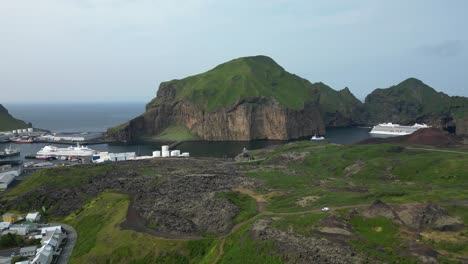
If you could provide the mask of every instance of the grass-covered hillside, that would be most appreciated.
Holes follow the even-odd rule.
[[[3,131],[7,131],[12,130],[25,128],[29,127],[29,125],[23,121],[14,118],[3,105],[0,104],[0,132]]]
[[[323,120],[327,127],[344,126],[366,124],[363,103],[354,96],[348,88],[338,91],[335,90],[320,82],[321,83],[313,83],[320,91],[319,105]]]
[[[46,205],[49,219],[73,225],[79,234],[73,253],[71,263],[321,263],[417,263],[424,260],[442,263],[466,263],[468,252],[468,213],[466,201],[468,197],[468,150],[462,148],[442,149],[384,144],[346,146],[322,143],[298,142],[249,152],[249,157],[234,163],[217,160],[198,159],[116,163],[96,166],[80,166],[39,171],[28,177],[19,185],[1,196],[2,208],[23,212]],[[162,215],[175,216],[173,221],[186,220],[199,227],[202,216],[200,212],[219,202],[224,205],[209,212],[208,220],[233,213],[229,230],[216,234],[207,232],[180,235],[179,223],[169,230]],[[134,218],[128,218],[132,198],[149,197],[148,203],[143,200],[135,202],[134,208],[146,207],[153,216],[145,225],[154,232],[124,227]],[[320,212],[323,206],[331,207],[331,212]],[[216,175],[227,173],[225,179]],[[74,211],[65,206],[75,205]],[[229,211],[230,205],[238,209]],[[220,224],[217,219],[211,225]]]
[[[172,86],[176,87],[176,99],[185,99],[194,103],[202,109],[208,111],[212,111],[222,108],[231,106],[241,99],[251,97],[259,97],[261,96],[274,98],[284,106],[291,109],[302,109],[305,102],[317,100],[316,90],[310,82],[296,75],[289,73],[279,65],[271,58],[264,56],[255,56],[235,59],[222,64],[204,73],[192,76],[179,80],[175,80],[161,84],[161,87],[166,86]],[[155,99],[149,105],[157,104],[159,100]]]
[[[378,122],[389,121],[407,123],[414,122],[414,120],[427,116],[446,114],[451,113],[451,104],[454,99],[442,92],[438,92],[418,79],[410,78],[396,85],[385,89],[377,89],[367,96],[365,100],[365,104],[366,112],[369,114],[370,122]]]

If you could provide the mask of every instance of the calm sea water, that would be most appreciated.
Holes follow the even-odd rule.
[[[56,132],[104,131],[108,128],[122,123],[144,112],[145,103],[93,103],[49,104],[4,104],[12,115],[18,118],[32,123],[34,127],[46,129]],[[188,142],[180,144],[177,148],[184,152],[190,152],[191,156],[204,157],[233,157],[241,152],[244,147],[248,149],[257,149],[272,145],[288,143],[286,141],[258,140],[247,142]],[[152,151],[156,150],[160,150],[162,144],[154,142],[140,142],[129,144],[102,144],[89,146],[91,148],[99,151],[120,152],[136,152],[140,155],[151,155]],[[354,127],[350,128],[343,128],[327,129],[326,137],[328,141],[340,144],[350,144],[369,137],[369,128],[361,128]],[[26,155],[34,154],[47,144],[11,144],[20,149],[22,159]],[[0,143],[0,149],[6,148],[9,144]]]
[[[32,123],[34,127],[50,130],[54,132],[81,132],[85,131],[92,132],[105,132],[107,128],[112,127],[127,121],[132,118],[144,112],[145,108],[145,102],[135,103],[131,103],[71,103],[49,104],[4,104],[10,113],[17,118]]]

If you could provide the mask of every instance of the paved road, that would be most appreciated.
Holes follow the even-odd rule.
[[[57,262],[57,264],[67,264],[69,259],[72,254],[73,249],[76,243],[77,237],[77,233],[74,228],[68,225],[60,223],[51,223],[50,226],[56,225],[60,225],[64,228],[67,233],[68,239],[66,244],[61,253]]]
[[[13,254],[11,253],[15,253],[15,255],[19,255],[19,252],[20,248],[18,247],[16,248],[7,249],[3,250],[0,250],[0,256],[7,257],[9,257]]]

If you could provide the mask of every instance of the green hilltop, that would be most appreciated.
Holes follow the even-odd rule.
[[[27,128],[31,126],[21,120],[15,119],[8,111],[4,106],[0,104],[0,131],[7,131],[17,129]]]
[[[290,73],[286,71],[272,59],[266,56],[253,56],[235,59],[219,65],[211,70],[206,72],[179,80],[174,80],[162,83],[160,87],[167,86],[172,86],[176,87],[176,99],[184,100],[188,100],[204,110],[209,112],[233,105],[241,99],[252,97],[267,97],[274,98],[281,104],[290,109],[302,109],[306,102],[316,100],[316,88],[308,81],[296,75]],[[155,99],[149,105],[157,105],[159,101]]]

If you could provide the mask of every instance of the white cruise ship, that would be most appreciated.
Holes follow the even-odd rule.
[[[57,157],[91,157],[95,152],[94,150],[89,148],[85,146],[80,146],[78,143],[76,146],[72,146],[65,148],[60,148],[53,146],[48,145],[39,150],[36,155],[40,158]]]
[[[407,135],[411,134],[419,129],[424,128],[426,128],[431,127],[424,124],[420,124],[416,123],[412,126],[405,126],[397,124],[389,123],[383,123],[373,127],[371,131],[369,133],[376,135],[394,135],[396,136]]]

